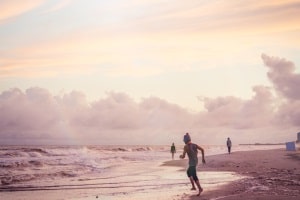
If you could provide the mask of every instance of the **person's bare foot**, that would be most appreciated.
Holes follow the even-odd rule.
[[[194,187],[192,187],[191,190],[196,190],[196,188]]]
[[[199,193],[198,192],[197,196],[201,196],[199,195],[203,192],[203,188],[200,188]]]

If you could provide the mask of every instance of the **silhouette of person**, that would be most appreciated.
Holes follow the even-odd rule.
[[[176,148],[174,144],[175,143],[172,143],[170,153],[171,151],[172,156],[172,160],[174,160],[174,155],[176,152]]]
[[[230,154],[231,153],[231,149],[232,143],[229,137],[227,139],[227,143],[228,153]]]

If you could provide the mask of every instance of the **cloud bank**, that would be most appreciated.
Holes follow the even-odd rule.
[[[178,105],[156,97],[143,98],[138,102],[125,93],[109,92],[105,97],[93,102],[88,102],[84,92],[74,91],[60,95],[53,95],[47,89],[35,87],[22,91],[17,88],[4,91],[0,95],[0,136],[2,144],[131,144],[167,144],[173,141],[180,142],[183,134],[187,131],[192,133],[193,137],[205,144],[222,144],[224,139],[229,136],[242,143],[255,142],[285,142],[294,138],[300,127],[300,74],[296,73],[294,64],[284,59],[263,54],[262,59],[268,70],[267,75],[273,87],[260,85],[252,87],[253,95],[251,99],[242,99],[231,96],[211,98],[205,97],[198,98],[203,102],[204,110],[197,113],[191,113]]]

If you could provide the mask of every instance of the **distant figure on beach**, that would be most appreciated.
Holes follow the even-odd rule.
[[[172,156],[172,160],[174,160],[174,155],[176,152],[176,148],[174,143],[172,143],[170,153],[171,151]]]
[[[201,192],[203,192],[203,189],[200,184],[199,180],[197,176],[196,168],[198,164],[198,150],[200,150],[202,155],[202,161],[203,165],[205,162],[204,153],[204,149],[196,144],[195,144],[191,142],[191,138],[188,133],[184,136],[183,142],[184,140],[185,145],[183,150],[183,154],[181,155],[180,156],[181,159],[184,159],[186,154],[188,155],[189,161],[189,166],[187,170],[187,175],[189,178],[192,185],[191,191],[192,190],[196,190],[195,183],[197,185],[199,192],[196,196],[200,196]]]
[[[232,143],[229,137],[227,139],[227,143],[228,153],[230,154],[231,153],[231,149]]]

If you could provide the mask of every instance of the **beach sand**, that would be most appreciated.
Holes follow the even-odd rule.
[[[215,155],[206,157],[206,164],[198,166],[198,175],[201,184],[201,173],[208,171],[225,171],[236,172],[245,178],[241,179],[220,187],[214,190],[204,191],[200,197],[195,196],[196,192],[190,191],[187,189],[181,196],[176,199],[181,200],[194,200],[198,199],[205,200],[236,200],[240,199],[245,200],[266,200],[270,199],[275,200],[300,200],[300,151],[287,151],[284,149],[277,149],[275,150],[241,151],[230,154]],[[163,165],[172,166],[179,166],[186,167],[187,163],[187,159],[181,160],[168,161]]]

